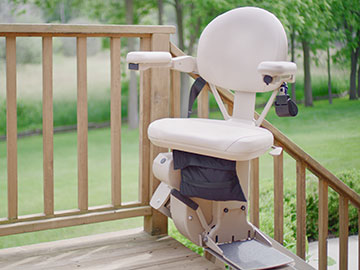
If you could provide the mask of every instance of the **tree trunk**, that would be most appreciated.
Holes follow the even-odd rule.
[[[200,35],[201,20],[201,16],[198,15],[200,14],[194,14],[195,6],[194,2],[192,2],[190,6],[190,17],[195,17],[196,19],[196,23],[194,27],[196,31],[192,31],[190,35],[189,41],[187,49],[187,53],[190,55],[194,54],[193,53],[195,43]]]
[[[62,24],[65,24],[67,20],[66,21],[65,6],[64,0],[63,2],[62,0],[59,4],[59,14],[60,20]]]
[[[312,91],[311,82],[310,63],[310,47],[308,42],[304,40],[302,40],[303,53],[304,63],[304,86],[305,102],[305,106],[313,106],[313,102]]]
[[[330,49],[331,48],[327,47],[327,63],[328,79],[328,94],[329,104],[332,104],[332,97],[331,80],[331,73],[330,60],[331,62],[330,57]]]
[[[184,51],[185,47],[184,40],[183,19],[183,8],[181,2],[181,0],[175,0],[176,19],[177,23],[177,28],[178,44],[179,48]]]
[[[294,62],[295,64],[295,32],[293,29],[290,35],[291,55],[291,62]],[[296,102],[296,93],[295,91],[296,87],[296,83],[294,82],[295,83],[291,83],[291,97],[294,102]]]
[[[350,79],[350,83],[349,96],[350,100],[353,100],[357,98],[356,95],[356,76],[358,52],[359,50],[354,51],[353,49],[351,52],[351,66]]]
[[[163,0],[158,0],[158,23],[159,25],[163,25]]]
[[[181,117],[187,117],[188,106],[189,92],[189,88],[190,80],[188,74],[184,73],[181,73],[181,87],[180,94],[181,98],[180,103],[181,113]],[[183,9],[182,5],[181,0],[175,0],[175,6],[176,16],[177,26],[178,46],[181,50],[185,50],[184,38],[183,21]]]
[[[137,79],[135,71],[130,71],[129,87],[128,98],[128,106],[127,110],[128,114],[128,125],[130,129],[133,129],[138,128],[138,96],[137,83]],[[133,0],[126,0],[126,23],[129,24],[133,24]],[[128,47],[128,51],[134,51],[135,47],[134,39],[132,38],[128,38],[127,43]]]

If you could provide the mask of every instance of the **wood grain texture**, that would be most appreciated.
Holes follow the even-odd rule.
[[[257,158],[252,160],[251,159],[250,180],[250,222],[255,226],[259,228],[260,224],[259,217],[259,158]]]
[[[16,98],[17,94],[16,75],[16,37],[6,37],[6,91],[7,121],[6,131],[7,137],[7,167],[8,201],[8,220],[16,219],[18,215],[18,181],[17,150],[17,102]]]
[[[319,260],[318,267],[319,270],[326,270],[327,268],[327,248],[328,226],[328,185],[326,181],[322,179],[319,179],[319,204],[318,208],[319,214],[319,233],[318,256]]]
[[[132,208],[116,209],[114,210],[93,212],[89,213],[78,213],[75,215],[60,217],[49,218],[39,221],[38,220],[5,224],[6,225],[1,225],[0,236],[10,235],[28,232],[31,232],[43,230],[60,228],[100,222],[114,220],[129,218],[133,217],[146,216],[151,214],[151,206],[139,206],[141,207]]]
[[[224,265],[220,268],[188,249],[171,237],[154,237],[150,236],[139,229],[100,234],[92,236],[75,238],[67,240],[62,240],[17,248],[13,248],[0,250],[0,268],[9,269],[76,269],[80,268],[89,269],[143,269],[150,270],[181,269],[202,270],[206,269],[211,270],[224,269]]]
[[[209,118],[209,91],[204,90],[202,91],[201,91],[198,97],[198,117],[201,118]]]
[[[170,105],[169,101],[170,97],[170,73],[169,68],[152,68],[151,71],[150,87],[151,85],[150,110],[150,123],[161,118],[169,117],[170,113],[169,109]],[[144,230],[152,235],[158,235],[167,233],[167,217],[157,211],[153,211],[153,216],[145,217],[144,224]],[[152,196],[160,182],[152,173],[152,162],[159,153],[168,151],[169,149],[157,147],[150,143],[150,173],[149,196],[150,198]],[[151,41],[151,49],[154,51],[169,51],[169,34],[153,34]]]
[[[42,213],[31,214],[29,215],[18,216],[17,222],[40,221],[46,220],[50,218],[63,217],[73,216],[80,215],[87,213],[104,212],[108,211],[121,209],[136,208],[144,205],[139,202],[126,202],[121,205],[121,207],[115,207],[111,204],[105,205],[91,206],[87,208],[89,209],[85,211],[81,211],[77,208],[75,209],[71,209],[56,211],[53,212],[55,213],[51,216],[47,216]],[[0,219],[0,226],[6,224],[15,223],[11,220],[6,219],[8,218],[4,218]],[[1,231],[1,226],[0,229]]]
[[[348,268],[348,246],[349,226],[349,212],[348,210],[349,202],[347,198],[343,196],[339,196],[339,239],[339,269],[342,270],[347,270]]]
[[[0,24],[0,36],[12,35],[25,36],[43,36],[47,35],[60,36],[77,36],[81,35],[92,36],[112,36],[116,35],[129,36],[141,36],[145,34],[164,33],[173,34],[176,30],[174,26],[168,26],[164,25],[160,26],[142,25],[90,25],[80,24],[82,25],[60,24]]]
[[[151,164],[150,159],[150,141],[147,135],[147,130],[150,123],[150,114],[151,92],[151,70],[140,71],[140,89],[139,112],[139,187],[140,201],[144,204],[148,204],[150,200],[149,184],[150,182],[150,168]],[[140,51],[151,51],[151,38],[140,38]]]
[[[120,46],[121,45],[120,38],[110,38],[111,78],[111,179],[111,183],[112,204],[115,206],[121,206],[121,78],[120,59],[121,55]]]
[[[305,260],[306,246],[306,181],[305,183],[306,172],[305,174],[306,169],[305,164],[301,161],[296,161],[296,214],[297,218],[296,245],[297,255],[301,258]]]
[[[226,269],[224,265],[219,263],[216,265],[208,261],[204,258],[186,248],[174,239],[168,236],[162,237],[154,236],[150,236],[139,228],[129,230],[107,233],[89,236],[43,243],[27,246],[4,249],[0,250],[0,268],[9,269],[22,269],[26,266],[26,269],[75,269],[79,268],[92,269],[136,269],[157,270],[174,269],[209,270]],[[278,270],[314,270],[314,269],[292,253],[276,242],[272,240],[273,246],[277,249],[294,259],[294,265],[281,267]]]
[[[53,138],[53,60],[52,37],[44,37],[42,40],[42,51],[43,95],[43,168],[44,190],[44,215],[54,215],[54,177],[53,154],[54,149]]]
[[[278,156],[274,156],[274,193],[274,239],[283,245],[284,225],[284,192],[283,169],[283,152]]]
[[[181,82],[180,77],[180,72],[175,70],[171,70],[170,73],[171,79],[170,98],[170,117],[174,118],[178,118],[181,116],[180,101],[180,93],[181,89],[180,86]]]
[[[86,38],[82,37],[77,37],[77,138],[78,160],[78,206],[80,210],[87,210],[88,206],[88,119],[87,96],[87,43]]]

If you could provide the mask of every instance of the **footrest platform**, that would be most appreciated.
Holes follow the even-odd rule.
[[[255,239],[245,241],[240,241],[234,242],[227,244],[221,244],[218,246],[223,252],[223,256],[214,251],[208,248],[204,249],[230,266],[236,269],[246,270],[265,269],[274,269],[291,263],[295,260],[280,252],[274,248],[270,246],[265,245]]]

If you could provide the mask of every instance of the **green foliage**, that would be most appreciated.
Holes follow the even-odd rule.
[[[42,128],[42,101],[33,101],[29,102],[22,100],[18,100],[17,105],[18,130],[19,132],[35,130]],[[54,127],[77,125],[77,104],[75,100],[55,100],[53,105]],[[88,121],[91,123],[101,123],[110,121],[110,99],[102,98],[88,98]],[[0,135],[6,135],[6,103],[4,100],[0,105],[0,118],[1,122],[0,127]],[[127,115],[126,104],[127,100],[125,97],[122,101],[122,117],[126,119]]]
[[[75,18],[81,15],[85,1],[83,0],[11,0],[13,4],[17,6],[21,6],[21,4],[25,4],[30,3],[39,7],[43,11],[43,16],[46,22],[52,22],[57,21],[63,23],[67,23],[70,19]]]
[[[94,0],[86,1],[85,9],[87,13],[90,17],[94,18],[104,23],[117,24],[126,24],[126,14],[125,1],[112,1]],[[134,10],[134,24],[139,24],[142,20],[150,11],[156,7],[155,1],[145,0],[133,0]]]
[[[311,179],[307,183],[307,224],[306,222],[307,230],[307,235],[309,239],[314,240],[318,239],[318,181]],[[339,236],[339,195],[333,190],[329,188],[328,204],[329,218],[329,235],[335,236]],[[343,181],[349,187],[359,194],[360,192],[360,170],[353,169],[351,170],[347,170],[338,174],[339,179]],[[355,207],[349,206],[349,234],[358,234],[358,218],[357,211]]]
[[[284,194],[284,246],[292,251],[296,254],[296,233],[297,229],[296,220],[296,190],[292,187],[285,187]],[[313,177],[307,177],[306,200],[306,232],[309,241],[313,241],[318,239],[318,180]],[[273,237],[273,220],[274,216],[273,207],[273,192],[268,188],[261,189],[260,198],[260,222],[261,230]],[[330,188],[329,189],[329,199],[328,203],[329,219],[329,236],[339,236],[339,197],[337,193]],[[343,181],[347,185],[358,193],[360,193],[360,170],[350,169],[338,174],[339,179]],[[358,217],[356,208],[350,206],[349,211],[349,233],[352,235],[358,233]]]
[[[296,209],[296,201],[295,190],[287,189],[284,192],[284,246],[294,252],[296,252],[295,248],[296,240],[296,210],[294,213],[293,209]],[[273,193],[270,186],[269,187],[261,189],[260,196],[260,229],[271,237],[274,237],[274,202]]]
[[[337,31],[339,41],[342,41],[343,45],[342,51],[350,56],[349,51],[353,50],[359,46],[360,38],[359,34],[360,32],[360,23],[359,25],[360,17],[360,2],[357,0],[345,0],[339,1],[334,0],[330,1],[331,5],[331,10],[336,26],[339,31]]]

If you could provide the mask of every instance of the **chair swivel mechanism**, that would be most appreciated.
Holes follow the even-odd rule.
[[[209,23],[200,36],[196,58],[189,56],[173,57],[167,52],[132,52],[127,55],[127,61],[130,69],[143,70],[154,67],[160,67],[196,73],[208,83],[225,120],[217,120],[193,118],[166,118],[157,120],[151,123],[148,129],[148,136],[152,144],[174,150],[159,154],[153,162],[153,173],[161,182],[151,200],[150,205],[167,216],[172,218],[177,229],[186,237],[235,269],[263,269],[274,268],[293,263],[292,259],[273,248],[267,236],[247,220],[250,160],[258,157],[270,150],[270,154],[279,155],[282,149],[274,146],[272,133],[260,126],[276,96],[283,95],[280,90],[285,82],[295,82],[296,63],[286,62],[287,54],[287,39],[283,26],[274,15],[263,9],[251,7],[242,7],[227,12],[217,17]],[[273,92],[259,118],[255,122],[254,115],[256,92]],[[232,90],[234,94],[233,115],[229,115],[217,91],[217,87]]]

